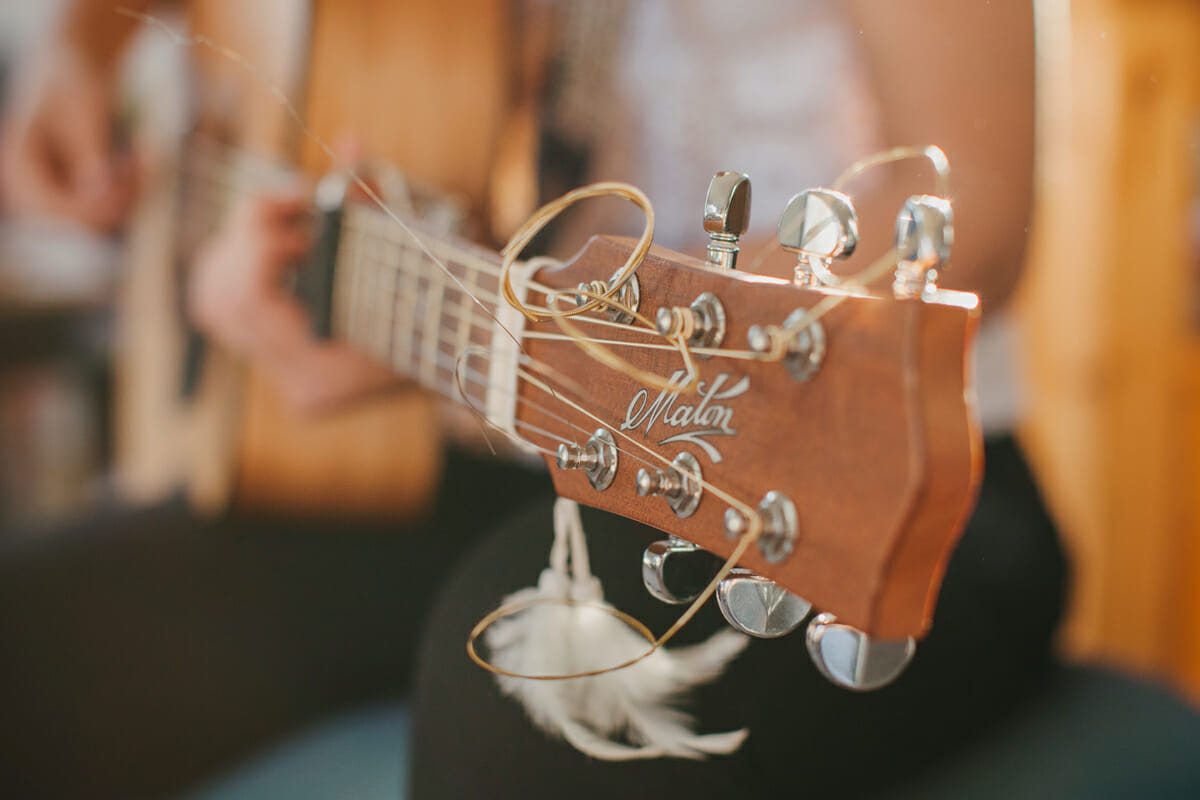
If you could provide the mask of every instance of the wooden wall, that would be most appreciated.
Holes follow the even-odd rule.
[[[1030,264],[1020,299],[1030,414],[1022,435],[1070,549],[1075,570],[1072,604],[1062,643],[1069,655],[1115,663],[1183,684],[1200,699],[1200,507],[1197,463],[1200,455],[1200,338],[1195,320],[1198,276],[1189,223],[1196,196],[1198,110],[1200,106],[1200,5],[1188,0],[1039,0],[1038,8],[1040,107],[1038,198]]]

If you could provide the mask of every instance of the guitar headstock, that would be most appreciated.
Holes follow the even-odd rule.
[[[599,307],[571,321],[636,368],[672,381],[667,389],[650,387],[623,371],[608,369],[585,356],[554,320],[529,323],[522,348],[566,402],[557,402],[527,379],[518,385],[517,425],[551,433],[563,443],[557,459],[547,458],[559,494],[651,525],[685,541],[655,544],[646,562],[658,564],[690,543],[727,558],[747,522],[743,514],[697,481],[697,477],[758,510],[764,531],[728,581],[773,583],[875,639],[902,640],[923,635],[930,623],[944,567],[971,508],[982,469],[966,361],[979,313],[974,295],[939,290],[932,284],[949,239],[948,209],[928,198],[912,198],[900,216],[893,284],[883,293],[825,285],[811,269],[853,249],[853,231],[839,210],[839,192],[797,195],[781,225],[781,238],[802,234],[797,281],[749,274],[723,266],[736,258],[737,215],[705,214],[712,241],[708,262],[652,247],[621,297],[657,324],[657,332]],[[569,263],[533,275],[537,287],[563,291],[607,277],[630,256],[633,240],[597,236]],[[768,359],[770,326],[784,326],[823,303],[820,320],[795,332],[782,359]],[[677,334],[685,324],[696,352],[697,380],[689,391],[680,391],[686,366],[663,334]],[[546,306],[546,295],[530,289],[529,304]],[[672,593],[651,579],[647,586],[668,600]],[[736,182],[718,187],[736,199]]]

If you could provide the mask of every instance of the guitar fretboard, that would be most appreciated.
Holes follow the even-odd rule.
[[[425,246],[471,294],[466,293],[425,251],[417,241],[380,210],[360,204],[350,204],[345,211],[336,262],[333,327],[335,336],[385,363],[429,389],[460,400],[460,385],[472,404],[481,409],[486,406],[488,378],[485,359],[461,355],[471,348],[489,348],[493,343],[495,322],[492,316],[498,303],[499,255],[452,237],[428,233],[413,224]]]

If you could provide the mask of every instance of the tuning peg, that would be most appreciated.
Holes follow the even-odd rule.
[[[608,430],[602,428],[595,431],[582,448],[576,444],[560,444],[557,450],[556,460],[558,468],[566,470],[582,470],[595,490],[603,491],[611,485],[617,469],[618,459],[618,452],[614,438]]]
[[[818,320],[810,322],[793,335],[788,343],[782,363],[794,380],[805,382],[809,380],[819,371],[826,354],[826,334],[822,323]],[[759,325],[752,325],[748,331],[748,343],[752,351],[764,353],[770,351],[772,342],[766,328]],[[797,308],[784,320],[783,327],[787,328],[799,322],[808,311],[803,308]]]
[[[854,251],[858,242],[858,227],[856,211],[850,198],[843,193],[832,189],[814,188],[799,193],[792,197],[781,216],[778,228],[778,241],[783,248],[797,253],[799,258],[795,271],[795,281],[801,286],[836,285],[839,279],[828,269],[833,260],[848,258]]]
[[[689,307],[673,306],[659,308],[655,316],[656,328],[660,334],[667,337],[675,336],[686,330],[692,331],[687,341],[693,346],[714,348],[720,346],[724,339],[726,328],[726,318],[723,304],[712,292],[704,292],[697,297]]]
[[[949,258],[954,236],[952,207],[948,200],[935,196],[924,195],[910,197],[905,203],[896,220],[894,245],[898,260],[893,287],[896,298],[919,298],[935,288],[938,276]]]
[[[668,539],[654,542],[644,551],[642,566],[643,582],[649,593],[661,601],[672,604],[680,604],[692,601],[704,588],[720,568],[720,560],[701,548],[678,537],[672,536]]]
[[[711,239],[707,249],[707,262],[714,266],[727,269],[735,268],[739,250],[738,239],[747,230],[749,221],[751,194],[749,177],[741,173],[725,171],[716,174],[712,179],[706,196],[703,220],[703,227]]]
[[[833,614],[821,613],[810,622],[806,634],[806,642],[810,655],[819,671],[835,685],[858,691],[868,691],[881,688],[891,683],[906,669],[915,654],[916,644],[912,637],[893,640],[874,639],[856,628],[837,622]]]
[[[640,469],[636,476],[636,489],[639,496],[660,495],[664,496],[675,514],[682,518],[690,516],[697,509],[703,493],[701,468],[698,461],[690,453],[681,452],[673,460],[671,466],[664,470],[654,470]]]
[[[799,626],[811,609],[811,603],[777,585],[772,581],[743,568],[734,568],[718,585],[716,592],[719,608],[730,625],[740,631],[759,638],[776,638],[787,634]]]
[[[758,512],[762,519],[762,529],[759,535],[758,544],[763,555],[770,563],[778,563],[791,554],[798,532],[798,516],[794,505],[788,497],[780,492],[772,490],[768,492],[758,506]],[[749,522],[741,512],[734,508],[730,508],[725,511],[724,521],[726,536],[735,540],[746,532]]]
[[[597,280],[578,283],[575,298],[576,307],[581,306],[600,296],[607,295],[615,283],[619,270],[608,282]],[[640,306],[640,284],[636,275],[631,275],[618,292],[615,299],[630,310],[636,312]],[[612,321],[628,325],[637,319],[618,307],[601,304],[595,310],[605,313]]]

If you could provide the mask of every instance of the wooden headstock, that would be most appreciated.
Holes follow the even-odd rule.
[[[849,296],[822,318],[827,350],[819,370],[807,381],[796,380],[781,363],[714,356],[698,360],[700,382],[695,393],[658,392],[591,360],[571,341],[528,337],[522,345],[530,358],[551,368],[555,389],[603,421],[620,450],[610,486],[597,491],[582,471],[548,466],[561,495],[652,525],[726,557],[736,544],[726,533],[724,517],[730,505],[706,492],[687,516],[679,516],[662,496],[639,496],[635,479],[640,468],[655,468],[626,436],[670,459],[686,451],[699,463],[704,479],[755,507],[770,490],[784,494],[796,508],[797,534],[790,554],[774,563],[753,547],[742,564],[870,635],[892,639],[922,635],[928,627],[945,565],[970,510],[981,473],[980,447],[965,359],[979,316],[973,296],[947,293],[944,298],[898,300],[888,296]],[[780,279],[716,269],[692,258],[655,247],[637,270],[641,312],[651,319],[661,306],[688,306],[705,291],[717,296],[725,313],[724,347],[745,352],[751,325],[780,324],[797,309],[807,309],[837,290],[801,287]],[[572,262],[534,275],[538,284],[563,290],[607,276],[629,256],[631,241],[596,236]],[[596,421],[522,381],[516,419],[583,445]],[[684,367],[676,350],[612,346],[634,366],[667,377]],[[601,339],[646,343],[646,333],[605,325]],[[531,323],[526,332],[561,333],[555,321]],[[530,302],[545,306],[546,298],[532,291]]]

